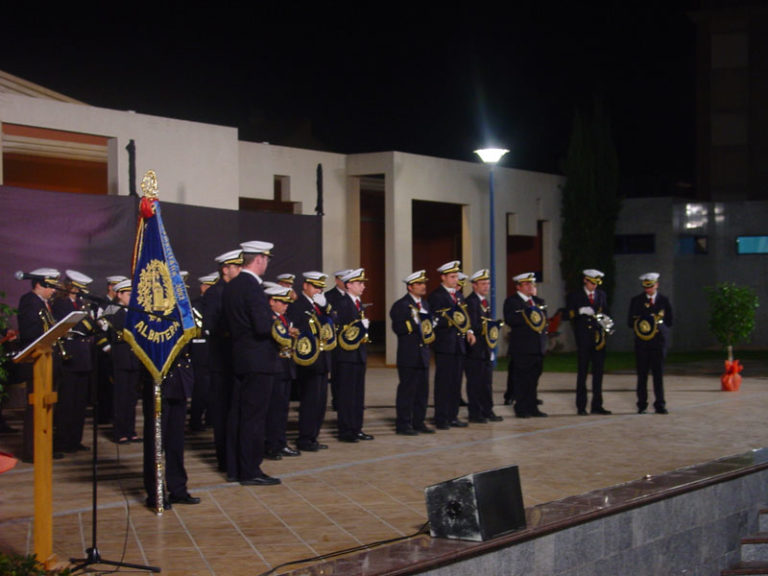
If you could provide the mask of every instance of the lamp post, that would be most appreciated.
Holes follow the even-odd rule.
[[[494,186],[494,167],[499,161],[508,151],[507,149],[493,148],[479,149],[474,151],[481,159],[485,164],[489,165],[490,169],[489,182],[489,212],[490,256],[490,297],[491,317],[496,318],[496,266],[495,243],[495,209]]]

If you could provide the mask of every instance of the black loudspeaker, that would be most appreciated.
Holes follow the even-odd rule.
[[[479,541],[491,539],[506,533],[526,528],[526,523],[518,467],[511,466],[483,472],[471,474],[430,486],[425,489],[426,504],[432,537]]]

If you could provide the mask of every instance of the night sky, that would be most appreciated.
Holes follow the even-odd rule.
[[[282,2],[279,8],[260,2],[246,8],[222,2],[197,7],[191,2],[144,9],[134,3],[100,5],[115,13],[84,12],[70,3],[48,9],[6,8],[0,44],[0,69],[96,106],[239,127],[240,139],[348,153],[392,150],[474,161],[472,149],[491,144],[512,149],[502,165],[551,172],[561,171],[575,108],[590,109],[596,94],[602,98],[612,121],[624,189],[631,193],[660,194],[677,181],[693,182],[695,163],[695,27],[687,12],[696,2],[622,0],[585,2],[517,2],[484,12],[479,2],[456,10],[446,4],[400,3],[310,3]]]

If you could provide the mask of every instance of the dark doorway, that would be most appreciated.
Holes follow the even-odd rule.
[[[429,279],[428,286],[429,293],[440,285],[440,278],[436,268],[452,260],[461,260],[462,250],[462,206],[457,204],[412,200],[412,206],[413,270],[425,269]]]
[[[386,335],[386,326],[385,322],[387,313],[385,289],[385,216],[384,177],[367,176],[361,180],[360,193],[360,261],[369,279],[362,299],[364,303],[373,305],[365,310],[366,317],[371,321],[370,334],[373,345],[383,345]]]
[[[544,221],[537,221],[537,236],[507,235],[507,294],[514,294],[516,290],[513,277],[521,273],[534,272],[538,282],[544,281],[543,274],[543,262],[542,241]]]

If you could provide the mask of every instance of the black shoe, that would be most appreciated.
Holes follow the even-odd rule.
[[[360,440],[364,441],[373,440],[374,436],[368,434],[361,431],[357,433],[357,438]]]
[[[647,414],[647,410],[644,406],[643,408],[638,407],[638,414]]]
[[[195,505],[200,503],[201,499],[197,497],[193,497],[188,493],[182,496],[178,496],[170,495],[169,500],[170,504],[176,504]]]
[[[415,427],[414,430],[419,433],[432,434],[436,433],[435,432],[435,430],[425,425],[421,425],[423,426]]]
[[[300,450],[295,450],[287,446],[286,446],[280,451],[280,455],[284,457],[293,457],[300,456],[301,454]]]
[[[266,452],[265,451],[264,457],[269,460],[278,461],[282,459],[282,456],[280,452],[270,451]]]
[[[537,399],[536,402],[537,405],[543,405],[543,400],[539,399]]]
[[[350,434],[339,435],[338,440],[341,442],[351,443],[355,443],[359,442],[358,436],[356,434],[352,433]]]
[[[134,436],[130,438],[130,442],[133,443],[143,443],[143,439],[142,437]]]
[[[532,417],[531,414],[525,413],[516,413],[515,416],[517,418],[521,418],[523,419]]]
[[[495,414],[496,413],[491,412],[490,416],[486,417],[491,422],[500,422],[504,420],[504,418]]]
[[[505,398],[503,403],[505,406],[509,406],[513,404],[514,403],[514,399],[512,398]]]
[[[545,413],[539,410],[537,410],[531,415],[534,417],[548,417],[548,414]]]
[[[259,486],[276,485],[281,484],[281,480],[277,478],[271,477],[265,474],[246,480],[241,480],[240,484],[244,486]]]
[[[400,435],[413,436],[417,436],[418,432],[414,429],[413,428],[409,428],[407,429],[402,430],[398,430],[397,429],[396,434]]]
[[[319,444],[316,442],[311,442],[307,443],[296,443],[297,450],[309,452],[317,452],[319,449]]]
[[[470,423],[475,423],[484,424],[489,422],[488,418],[482,417],[470,417],[469,420]]]
[[[460,398],[460,401],[459,406],[464,407],[468,406],[468,402],[462,398]]]
[[[450,425],[449,423],[436,423],[435,426],[438,430],[449,430],[451,426]]]
[[[592,414],[603,415],[610,415],[613,413],[612,412],[608,410],[603,408],[598,408],[600,409],[592,409],[591,412]]]
[[[157,508],[154,501],[154,500],[147,497],[145,501],[145,506],[154,512]],[[162,508],[165,510],[169,510],[173,508],[169,500],[164,500]]]
[[[656,408],[655,411],[656,414],[660,414],[665,415],[669,413],[666,408],[662,407],[660,408]]]
[[[461,421],[457,419],[450,422],[450,427],[463,428],[468,426],[467,422],[465,422]]]
[[[577,413],[581,416],[585,416],[589,414],[588,413],[585,409],[579,409]]]
[[[238,478],[233,476],[227,475],[226,477],[226,481],[230,483],[239,482],[239,480]]]

